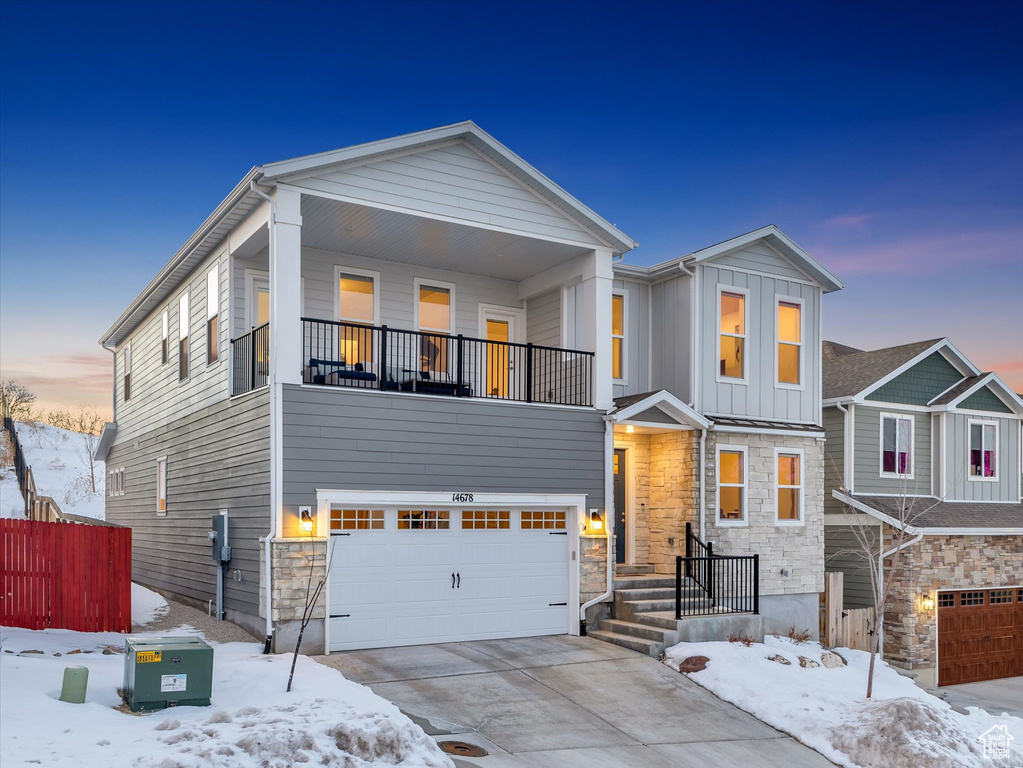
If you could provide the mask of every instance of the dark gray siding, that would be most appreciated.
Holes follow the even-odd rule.
[[[503,404],[478,400],[436,398],[377,392],[357,392],[285,385],[283,396],[283,445],[285,518],[293,517],[297,505],[315,505],[315,489],[554,493],[586,494],[588,506],[603,507],[604,426],[600,413],[591,410]]]
[[[125,495],[106,498],[107,520],[133,528],[133,581],[204,603],[215,596],[215,570],[206,533],[211,529],[211,516],[223,508],[230,511],[230,540],[233,550],[230,577],[225,582],[225,608],[253,617],[258,616],[260,557],[259,537],[267,533],[269,526],[269,412],[268,391],[264,389],[229,401],[223,401],[146,432],[115,442],[108,456],[107,467],[125,467]],[[156,515],[156,462],[159,457],[167,457],[167,516]],[[241,582],[232,578],[235,570],[241,571]]]
[[[868,560],[864,557],[863,548],[854,530],[848,526],[835,526],[827,525],[825,529],[825,572],[843,572],[844,595],[843,608],[873,607],[873,599],[870,575],[868,569]],[[876,550],[869,563],[877,563],[877,555]],[[877,536],[875,532],[872,538],[876,545]]]

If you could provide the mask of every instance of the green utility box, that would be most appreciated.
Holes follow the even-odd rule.
[[[125,700],[133,712],[157,710],[173,706],[209,706],[212,691],[213,649],[200,638],[192,636],[178,637],[127,637],[125,641],[124,679],[123,686]]]

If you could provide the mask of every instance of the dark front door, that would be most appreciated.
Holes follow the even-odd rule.
[[[614,530],[616,538],[616,563],[626,563],[626,520],[625,516],[626,510],[626,451],[618,448],[614,453]]]

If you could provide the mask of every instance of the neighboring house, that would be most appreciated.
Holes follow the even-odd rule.
[[[650,269],[615,261],[636,243],[470,122],[258,167],[245,177],[101,339],[115,355],[115,421],[105,429],[100,453],[123,480],[107,502],[108,520],[133,526],[135,580],[203,607],[215,596],[217,574],[207,536],[214,514],[226,510],[232,551],[224,585],[226,617],[293,648],[309,576],[326,578],[326,596],[304,638],[308,652],[587,631],[582,616],[609,640],[643,637],[646,650],[656,650],[656,630],[612,618],[611,578],[632,571],[632,583],[619,581],[618,609],[659,612],[676,554],[686,554],[686,525],[723,555],[759,555],[762,626],[815,630],[823,572],[823,428],[821,420],[820,315],[822,293],[841,287],[837,280],[773,226]],[[646,586],[654,594],[644,607],[622,597],[626,587]]]
[[[913,534],[902,554],[904,567],[895,575],[890,606],[883,620],[886,659],[913,672],[923,684],[941,685],[1023,675],[1023,433],[1023,400],[994,373],[981,372],[944,337],[868,352],[826,341],[824,347],[824,422],[827,429],[826,518],[827,571],[844,571],[846,609],[874,605],[869,575],[857,551],[853,526],[863,522],[881,545],[871,560],[889,551],[893,526]]]

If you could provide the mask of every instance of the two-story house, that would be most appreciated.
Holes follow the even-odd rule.
[[[910,670],[924,685],[947,685],[1023,674],[1023,454],[1023,400],[994,373],[983,373],[947,339],[941,338],[867,352],[831,342],[824,342],[824,423],[827,431],[826,528],[827,571],[843,571],[845,608],[873,607],[874,598],[864,545],[876,542],[868,560],[883,578],[891,570],[885,560],[894,556],[893,530],[902,530],[900,568],[890,575],[890,603],[883,618],[884,655],[890,662]]]
[[[117,479],[107,500],[107,519],[133,527],[134,580],[199,606],[220,599],[224,615],[284,650],[293,647],[310,579],[327,583],[302,647],[309,652],[587,631],[654,652],[680,633],[673,612],[700,615],[691,636],[733,625],[709,622],[756,618],[755,632],[815,629],[823,572],[823,428],[821,418],[821,298],[841,283],[773,226],[649,269],[620,263],[635,242],[470,122],[263,166],[251,170],[100,340],[115,356],[115,418],[101,437],[100,452]],[[208,533],[223,514],[230,550],[223,565],[213,564]],[[683,597],[674,597],[672,575],[686,554]]]

